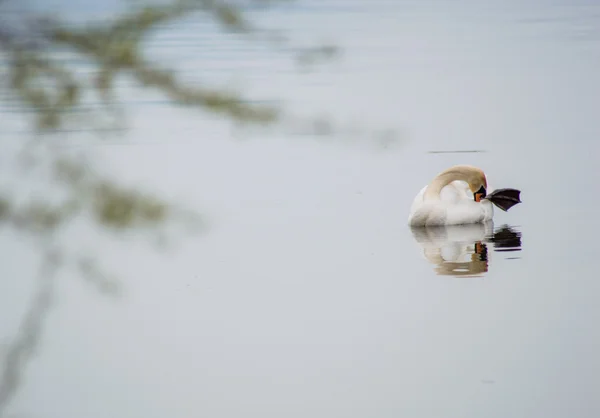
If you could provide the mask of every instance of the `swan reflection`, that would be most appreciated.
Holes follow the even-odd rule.
[[[487,223],[463,225],[424,227],[411,227],[413,236],[422,249],[425,257],[428,261],[435,265],[434,269],[437,274],[470,277],[480,277],[488,271],[489,265],[488,245],[492,245],[495,252],[517,251],[521,250],[521,233],[506,225],[494,230],[493,221]]]

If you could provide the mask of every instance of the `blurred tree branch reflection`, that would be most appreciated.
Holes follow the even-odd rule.
[[[293,47],[285,35],[261,28],[249,20],[244,8],[223,0],[169,0],[144,4],[123,2],[127,11],[102,21],[68,21],[57,14],[51,17],[33,10],[16,13],[8,9],[15,0],[0,0],[0,101],[21,113],[24,118],[31,114],[32,131],[37,134],[36,140],[23,145],[24,167],[29,172],[36,172],[36,181],[50,189],[58,185],[60,200],[44,196],[16,198],[7,190],[0,190],[0,223],[31,239],[34,245],[50,242],[57,247],[56,237],[77,219],[86,218],[96,229],[117,233],[150,231],[160,241],[167,226],[176,223],[187,233],[203,226],[196,213],[189,212],[158,196],[148,194],[92,171],[96,160],[60,153],[46,135],[60,133],[70,125],[98,134],[91,124],[104,116],[120,119],[118,77],[124,77],[137,83],[143,89],[159,92],[172,105],[184,106],[223,116],[228,121],[263,126],[280,124],[304,134],[324,136],[343,135],[345,139],[358,136],[368,136],[389,143],[395,140],[395,132],[388,129],[373,132],[346,129],[327,119],[287,115],[281,107],[252,102],[238,92],[206,85],[191,85],[180,78],[175,69],[158,63],[144,53],[144,44],[150,36],[168,24],[176,24],[181,18],[194,14],[217,23],[228,32],[234,32],[288,54],[303,67],[337,55],[337,48],[327,45],[299,48]],[[55,275],[58,268],[69,263],[76,266],[82,275],[101,292],[114,295],[119,291],[118,281],[102,269],[102,258],[86,254],[70,254],[61,247],[44,255],[36,295],[24,318],[18,334],[10,344],[4,357],[0,386],[0,417],[22,383],[24,370],[39,346],[44,320],[50,308],[57,280]],[[265,9],[281,1],[247,0],[247,5]],[[112,133],[119,129],[118,123],[99,122],[102,131]],[[100,104],[99,110],[90,104]]]
[[[61,261],[58,253],[51,250],[45,254],[37,281],[37,291],[13,341],[9,343],[4,354],[0,379],[0,417],[2,417],[8,405],[18,390],[22,382],[22,375],[28,362],[32,359],[38,348],[43,331],[44,321],[51,308],[56,284],[56,273]]]
[[[103,21],[90,21],[76,25],[54,16],[31,14],[22,19],[24,28],[19,29],[6,18],[2,19],[2,7],[0,3],[0,60],[8,64],[0,67],[7,74],[1,79],[6,80],[4,88],[15,94],[3,98],[18,101],[35,112],[37,129],[41,132],[56,132],[68,121],[78,123],[85,121],[89,129],[89,117],[98,116],[98,111],[81,113],[86,106],[98,99],[109,115],[117,115],[119,97],[115,80],[124,75],[135,81],[143,88],[157,90],[173,104],[196,108],[213,113],[221,114],[233,121],[263,125],[277,123],[291,124],[292,129],[324,135],[339,133],[345,135],[353,134],[352,130],[334,125],[328,120],[328,131],[319,131],[323,118],[300,118],[290,115],[284,116],[281,107],[252,102],[241,94],[222,86],[217,88],[186,83],[176,73],[176,69],[160,65],[144,53],[144,42],[157,31],[169,24],[175,24],[183,18],[193,15],[218,22],[226,31],[235,32],[248,39],[272,46],[273,50],[290,55],[304,68],[336,56],[339,50],[333,45],[319,45],[301,48],[293,46],[286,37],[253,24],[246,16],[245,10],[254,7],[267,8],[284,1],[249,0],[244,7],[221,0],[174,0],[153,5],[128,7],[126,12]],[[385,129],[372,134],[385,141],[393,140],[393,130]],[[82,63],[94,70],[81,71]]]

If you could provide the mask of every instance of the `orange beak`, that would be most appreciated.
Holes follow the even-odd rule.
[[[475,196],[475,200],[476,202],[480,202],[483,197],[483,194],[481,193],[476,193]]]

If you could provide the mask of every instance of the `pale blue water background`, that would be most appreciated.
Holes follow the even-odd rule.
[[[148,48],[155,58],[177,65],[189,81],[232,82],[244,86],[259,100],[285,99],[292,109],[399,131],[404,142],[388,149],[362,143],[327,142],[303,135],[241,138],[216,117],[168,107],[158,96],[145,92],[126,95],[131,130],[123,137],[95,143],[87,132],[65,134],[64,145],[105,158],[116,177],[157,191],[204,212],[210,230],[161,255],[139,239],[116,243],[98,236],[84,226],[61,239],[73,247],[95,252],[123,278],[123,296],[107,299],[73,274],[63,274],[35,356],[4,415],[18,417],[393,417],[599,417],[599,282],[597,268],[600,76],[600,4],[593,1],[415,2],[375,0],[370,2],[307,1],[255,16],[290,32],[296,40],[333,42],[344,48],[340,59],[301,75],[282,57],[234,39],[215,38],[212,25],[192,22],[186,27],[168,27]],[[412,198],[436,173],[455,163],[472,163],[485,169],[491,187],[519,187],[524,203],[505,213],[496,210],[495,229],[507,224],[521,235],[521,251],[499,252],[488,242],[488,271],[474,278],[438,275],[405,222]],[[0,241],[4,255],[0,268],[0,341],[7,345],[14,336],[34,291],[35,253],[18,235],[4,229]],[[26,138],[24,118],[13,107],[2,108],[2,145]],[[431,154],[441,150],[484,150],[468,154]],[[107,10],[97,5],[91,10],[100,18]],[[44,7],[64,7],[57,1]],[[467,237],[464,248],[474,248]]]

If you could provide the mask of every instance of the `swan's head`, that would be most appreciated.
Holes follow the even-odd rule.
[[[477,171],[473,173],[473,175],[467,182],[476,202],[479,202],[487,196],[487,183],[485,175],[481,170],[477,169]]]

